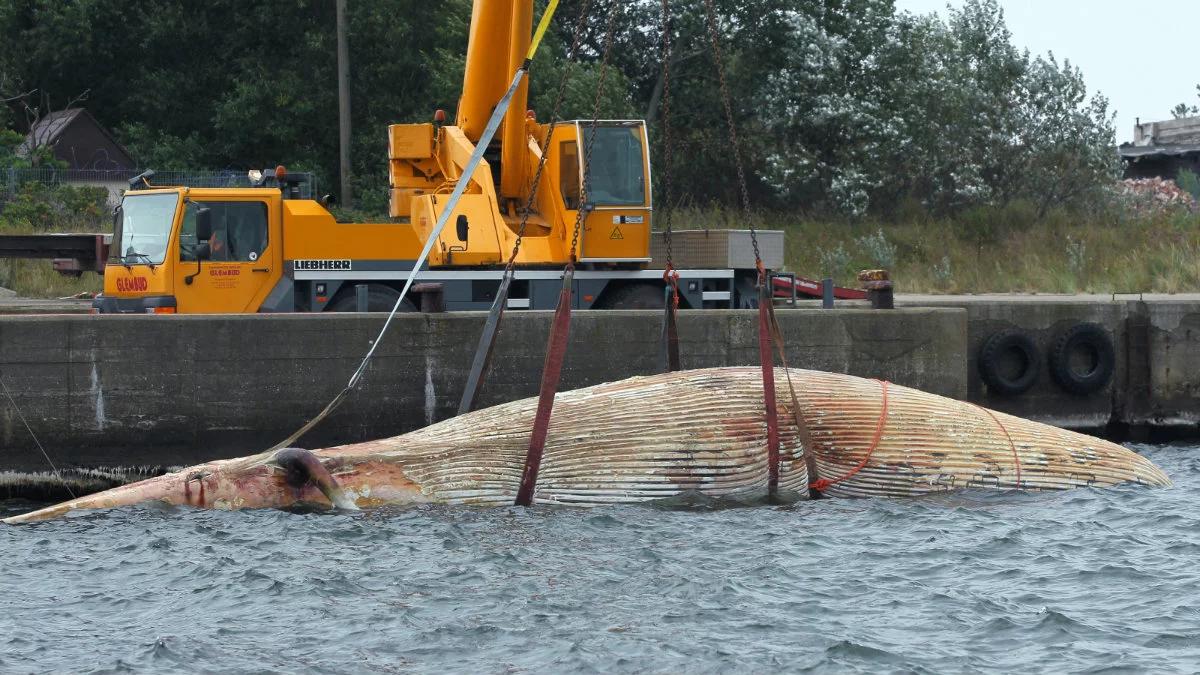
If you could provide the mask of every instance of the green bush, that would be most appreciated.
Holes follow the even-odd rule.
[[[856,242],[871,266],[886,269],[890,269],[894,267],[897,255],[897,246],[893,243],[889,242],[882,229],[879,229],[874,233],[857,238]]]
[[[15,195],[7,201],[0,201],[0,231],[11,233],[20,232],[53,232],[106,230],[112,227],[106,202],[108,197],[108,191],[101,187],[62,185],[46,185],[35,181],[21,185]]]
[[[48,185],[36,182],[28,182],[19,186],[15,194],[6,200],[0,191],[0,234],[15,234],[46,232],[86,232],[111,231],[111,215],[106,205],[108,191],[101,187],[62,185]],[[54,271],[48,260],[39,259],[27,260],[0,260],[0,287],[10,288],[25,297],[57,297],[72,296],[81,291],[98,292],[102,285],[102,276],[88,273],[79,278],[66,277]]]
[[[1200,177],[1194,172],[1187,169],[1180,171],[1176,179],[1177,185],[1183,190],[1192,195],[1195,199],[1200,200]]]

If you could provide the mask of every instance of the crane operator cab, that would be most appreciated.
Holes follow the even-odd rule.
[[[582,197],[590,209],[581,234],[580,259],[584,261],[624,263],[649,262],[651,197],[649,183],[650,167],[644,122],[638,121],[601,121],[593,129],[591,121],[582,121],[563,129],[567,138],[557,144],[560,154],[559,179],[563,207],[568,211],[567,221],[572,224]],[[586,196],[581,188],[585,175],[588,182]]]
[[[588,195],[589,201],[597,206],[643,206],[646,202],[645,174],[640,129],[633,127],[600,126],[593,130],[585,126],[582,131],[585,147],[592,135],[596,136],[590,159],[590,189]]]
[[[605,266],[638,267],[650,262],[651,203],[649,154],[645,122],[638,120],[601,120],[580,120],[555,123],[546,150],[545,163],[534,199],[533,211],[515,262],[519,265],[562,265],[567,261],[580,209],[586,209],[575,254],[577,261]],[[530,115],[524,121],[526,154],[509,158],[509,164],[490,165],[503,159],[485,155],[488,166],[478,168],[447,222],[464,224],[462,228],[445,228],[430,258],[430,265],[502,265],[509,255],[542,158],[540,145],[547,129]],[[391,196],[389,216],[411,223],[426,237],[446,204],[440,193],[450,181],[458,180],[475,146],[459,128],[432,124],[399,124],[389,126],[389,143]],[[498,189],[513,175],[520,177],[512,193]],[[585,174],[589,189],[583,190]]]

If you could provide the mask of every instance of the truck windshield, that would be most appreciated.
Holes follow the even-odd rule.
[[[134,195],[127,195],[122,202],[119,245],[117,251],[122,264],[162,264],[165,258],[179,197],[177,193],[169,193]]]
[[[589,178],[588,201],[600,206],[645,205],[645,188],[642,137],[641,126],[598,126],[594,131],[596,137],[589,160]],[[588,124],[583,128],[584,148],[593,131]]]

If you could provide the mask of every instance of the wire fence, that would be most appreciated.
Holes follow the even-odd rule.
[[[124,170],[89,170],[46,168],[11,168],[0,171],[0,201],[12,200],[26,184],[35,183],[48,186],[65,185],[104,187],[109,190],[110,200],[114,202],[120,198],[121,191],[129,187],[129,181],[144,171],[140,169]],[[252,187],[247,172],[230,170],[212,171],[190,170],[174,171],[156,171],[151,181],[153,185],[220,188]],[[307,196],[318,194],[315,176],[308,175]]]

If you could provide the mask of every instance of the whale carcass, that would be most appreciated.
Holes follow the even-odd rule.
[[[825,497],[912,496],[969,487],[1004,489],[1049,490],[1121,484],[1170,485],[1168,477],[1150,461],[1119,445],[901,386],[845,375],[797,369],[776,369],[776,382],[792,381],[800,410],[797,416],[785,383],[777,400],[780,439],[779,494],[803,499],[816,480]],[[595,505],[652,500],[695,491],[714,497],[764,495],[768,481],[767,432],[759,368],[713,368],[637,377],[561,393],[557,396],[535,493],[535,504]],[[293,449],[204,464],[7,519],[9,524],[44,519],[79,509],[107,508],[155,500],[171,504],[226,509],[323,505],[350,509],[422,502],[487,505],[512,505],[519,486],[537,402],[529,398],[469,413],[396,437],[312,451]],[[815,476],[810,476],[806,452],[810,450]]]

